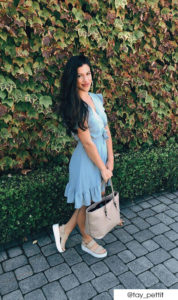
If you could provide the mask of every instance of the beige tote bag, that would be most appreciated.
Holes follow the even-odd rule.
[[[100,239],[102,238],[117,225],[119,225],[120,219],[120,214],[119,197],[119,193],[113,190],[112,180],[110,178],[111,182],[111,186],[112,192],[110,195],[102,197],[102,200],[91,205],[86,209],[86,216],[85,229],[86,233],[90,235],[94,238]]]

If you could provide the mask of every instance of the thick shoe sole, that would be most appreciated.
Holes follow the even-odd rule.
[[[97,258],[102,258],[107,256],[107,250],[105,253],[99,254],[96,253],[92,251],[86,247],[82,244],[81,247],[82,250]]]
[[[61,247],[60,238],[59,224],[54,224],[52,227],[55,240],[55,243],[57,248],[59,252],[64,252]]]

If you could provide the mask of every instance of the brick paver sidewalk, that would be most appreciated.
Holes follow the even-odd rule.
[[[100,300],[98,299],[106,300],[113,299],[113,288],[124,289],[159,289],[178,289],[178,192],[170,193],[164,193],[160,194],[155,194],[150,197],[145,197],[138,199],[133,202],[121,203],[121,214],[125,221],[124,227],[117,227],[102,240],[98,241],[108,249],[108,257],[101,259],[97,259],[83,252],[80,247],[81,241],[81,236],[75,228],[67,242],[67,251],[61,254],[57,252],[51,230],[48,232],[44,233],[21,245],[17,243],[11,243],[0,247],[0,300],[42,300],[46,299],[51,300],[85,300],[89,299]],[[35,238],[37,238],[37,243],[33,244]]]

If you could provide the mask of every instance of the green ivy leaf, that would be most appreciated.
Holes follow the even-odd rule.
[[[6,97],[6,93],[0,90],[0,99],[4,100]]]
[[[45,107],[46,108],[47,108],[52,104],[52,100],[50,96],[41,96],[39,100],[39,103]]]
[[[127,4],[127,0],[115,0],[115,6],[117,10],[120,6],[121,7],[124,9]]]

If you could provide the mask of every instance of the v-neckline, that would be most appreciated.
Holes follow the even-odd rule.
[[[93,108],[89,105],[88,105],[92,110],[92,112],[93,110],[95,114],[96,113],[98,115],[96,108],[95,102],[94,102],[93,98],[90,93],[88,93],[92,100],[94,105],[95,109]]]

